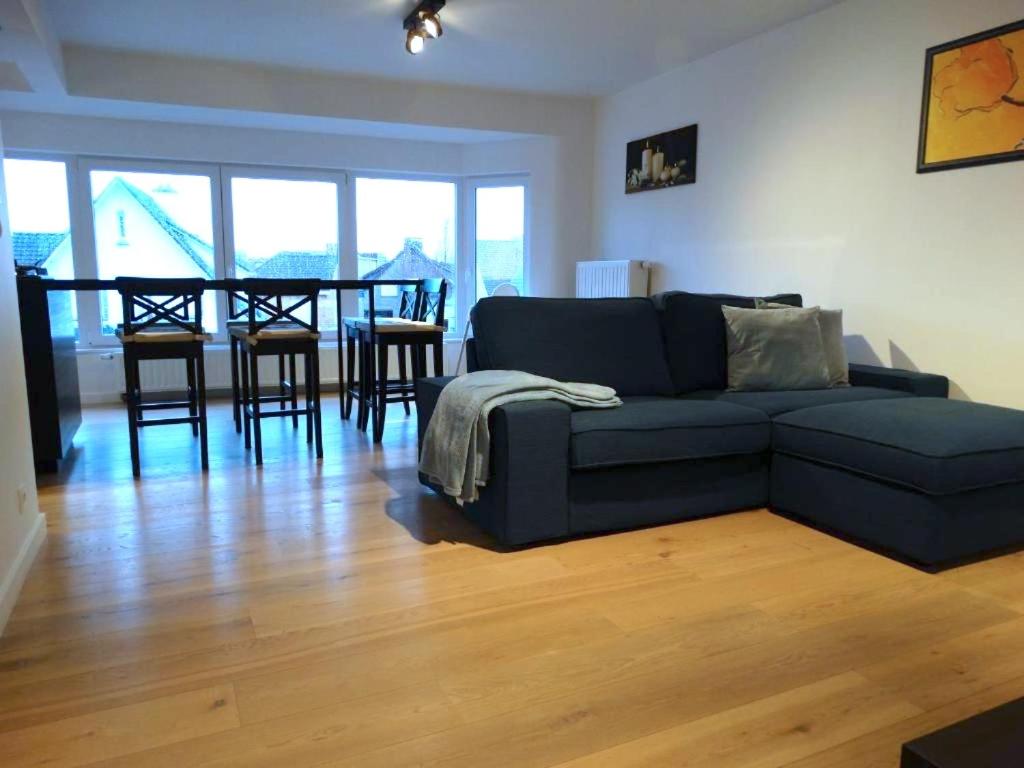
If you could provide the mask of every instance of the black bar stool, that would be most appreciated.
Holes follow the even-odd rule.
[[[226,324],[229,338],[231,375],[232,409],[236,433],[242,433],[242,406],[240,365],[243,352],[243,340],[248,332],[248,304],[247,297],[242,288],[242,280],[233,279],[226,282],[228,317]],[[296,354],[278,355],[278,394],[261,395],[261,404],[278,403],[281,410],[285,409],[288,404],[292,410],[298,409],[298,393],[296,385]],[[292,414],[293,428],[298,428],[298,414]],[[281,297],[277,297],[277,308],[281,308]],[[286,356],[288,365],[286,374]]]
[[[413,318],[377,318],[372,315],[366,320],[358,323],[359,343],[362,348],[362,370],[368,373],[359,377],[367,383],[360,386],[360,428],[365,430],[371,413],[372,417],[374,443],[382,442],[387,404],[402,403],[408,412],[408,403],[415,399],[415,380],[427,374],[427,348],[432,347],[434,376],[443,376],[444,308],[448,284],[442,279],[426,279],[415,288]],[[399,355],[399,379],[392,380],[388,378],[389,356],[391,347],[396,347]],[[406,379],[405,355],[411,350],[413,377],[412,383]]]
[[[366,429],[368,411],[364,406],[369,388],[364,385],[369,381],[361,372],[372,369],[363,358],[366,349],[361,345],[361,332],[359,326],[366,318],[348,317],[343,320],[345,335],[346,365],[342,364],[341,355],[342,346],[339,339],[339,371],[347,372],[342,376],[341,417],[346,420],[350,418],[353,402],[358,400],[357,425],[362,431]],[[417,316],[419,296],[418,292],[424,281],[418,280],[399,287],[400,294],[398,312],[399,319],[415,320]],[[375,305],[375,291],[372,287],[366,290],[368,301],[368,310],[367,317],[377,317]],[[399,356],[400,380],[406,381],[406,356],[403,350]],[[359,366],[360,378],[356,380],[356,361],[359,356]],[[408,403],[405,403],[406,414],[410,413]]]
[[[316,458],[323,458],[320,398],[317,300],[320,288],[320,280],[251,279],[242,280],[242,288],[248,305],[246,326],[243,333],[235,332],[242,345],[242,415],[246,450],[255,445],[256,464],[261,465],[263,460],[261,426],[261,418],[306,416],[308,444],[315,441]],[[304,361],[305,405],[266,411],[261,410],[263,399],[259,393],[259,357],[302,356]]]
[[[200,437],[201,465],[203,470],[208,470],[208,453],[204,353],[204,343],[212,338],[203,331],[201,298],[204,291],[204,281],[200,279],[176,279],[119,277],[114,281],[122,301],[123,322],[115,332],[122,345],[125,370],[125,386],[133,476],[141,476],[138,430],[144,427],[175,424],[190,424],[194,435]],[[186,399],[142,402],[140,361],[178,359],[185,361],[187,386]],[[188,408],[189,416],[144,419],[145,411]]]

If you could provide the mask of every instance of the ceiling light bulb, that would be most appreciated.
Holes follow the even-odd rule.
[[[441,25],[440,20],[436,14],[428,13],[421,14],[421,27],[428,37],[433,38],[439,38],[443,33],[443,29]]]
[[[415,55],[421,53],[424,47],[424,37],[422,31],[418,30],[409,30],[407,37],[406,48],[409,53]]]

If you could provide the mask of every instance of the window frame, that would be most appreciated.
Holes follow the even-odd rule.
[[[215,279],[222,279],[228,274],[225,256],[220,168],[217,164],[87,156],[79,156],[77,160],[78,192],[77,201],[83,238],[82,248],[76,248],[72,240],[76,277],[98,278],[98,255],[96,246],[91,177],[92,171],[152,173],[176,175],[207,176],[210,181],[210,199]],[[99,291],[79,291],[79,318],[83,317],[83,309],[87,311],[88,327],[79,329],[79,344],[89,347],[100,348],[116,346],[115,336],[102,332]],[[216,341],[224,343],[227,339],[224,323],[226,304],[222,291],[217,294],[218,323],[215,328],[204,322]]]
[[[0,163],[4,160],[14,160],[64,163],[65,168],[66,187],[68,196],[67,202],[69,221],[69,232],[72,239],[72,250],[74,259],[76,227],[75,211],[73,203],[75,186],[77,182],[76,156],[62,153],[36,152],[28,152],[12,150],[4,152],[0,159]]]
[[[236,273],[236,258],[234,235],[234,217],[231,181],[236,178],[265,180],[304,181],[334,183],[337,189],[337,236],[339,265],[338,270],[339,278],[344,279],[346,273],[345,264],[349,257],[346,252],[348,247],[347,239],[346,210],[348,203],[348,192],[349,173],[345,171],[334,171],[323,169],[291,168],[258,165],[220,164],[220,190],[224,224],[223,233],[226,275],[234,277]],[[339,339],[340,328],[332,331],[321,331],[321,339],[330,341]],[[223,308],[223,317],[227,318],[227,299],[224,292],[219,292],[218,306]],[[344,292],[342,298],[343,316],[346,304]],[[354,253],[350,259],[355,264]]]
[[[454,219],[453,223],[456,271],[456,312],[444,335],[446,339],[461,339],[463,327],[472,305],[466,303],[468,296],[462,291],[461,263],[466,252],[464,248],[463,205],[467,177],[439,174],[388,172],[372,172],[350,171],[351,201],[351,212],[353,219],[353,273],[358,280],[358,235],[356,228],[358,202],[356,192],[356,183],[358,179],[437,182],[454,184]],[[351,311],[345,310],[346,315],[358,315],[358,296],[352,295]]]
[[[477,214],[477,191],[481,189],[522,186],[524,190],[523,239],[523,295],[530,295],[531,284],[530,271],[531,199],[530,176],[526,173],[470,177],[466,179],[466,197],[464,204],[466,215],[466,226],[463,234],[464,244],[462,251],[465,255],[464,263],[460,269],[460,291],[473,296],[474,303],[481,298],[476,296],[477,274],[476,232]],[[466,316],[463,320],[463,326],[468,320],[470,305],[466,310]]]
[[[520,186],[524,187],[523,278],[526,296],[531,291],[531,175],[524,173],[486,175],[467,175],[288,166],[125,157],[61,152],[9,150],[4,156],[10,159],[64,162],[67,178],[69,220],[74,272],[77,279],[95,279],[99,276],[90,175],[92,171],[159,173],[206,176],[210,182],[215,278],[221,279],[235,275],[233,216],[230,185],[233,177],[330,182],[338,186],[338,213],[339,278],[358,279],[356,180],[360,178],[388,180],[445,182],[454,185],[454,240],[456,271],[456,312],[445,338],[461,338],[471,308],[476,301],[476,190],[489,187]],[[115,337],[102,333],[99,291],[77,291],[76,296],[78,315],[78,350],[117,348]],[[217,292],[218,325],[210,330],[216,343],[226,343],[227,298],[223,292]],[[358,298],[353,291],[342,292],[342,317],[357,314]],[[324,340],[337,340],[338,332],[325,332]]]

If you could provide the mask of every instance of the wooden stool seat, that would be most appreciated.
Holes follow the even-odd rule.
[[[254,334],[248,333],[247,329],[233,329],[233,335],[251,345],[255,345],[261,341],[296,339],[316,340],[320,339],[320,334],[302,328],[282,327],[280,328],[266,328]]]
[[[406,333],[423,333],[427,334],[440,332],[444,333],[445,327],[431,322],[410,320],[398,318],[379,318],[372,324],[367,320],[361,320],[355,325],[359,330],[368,332],[372,329],[381,334],[391,333],[395,334]]]
[[[189,341],[210,342],[213,338],[211,334],[169,330],[144,331],[128,334],[124,332],[123,326],[119,326],[115,331],[115,336],[123,343],[167,343]]]

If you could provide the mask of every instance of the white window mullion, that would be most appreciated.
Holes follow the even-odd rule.
[[[230,218],[227,214],[231,207],[226,203],[225,190],[224,169],[219,165],[212,175],[213,230],[214,262],[215,278],[222,279],[233,276],[233,251],[229,256],[227,246],[228,239],[226,229]],[[207,330],[215,335],[216,340],[227,342],[227,319],[228,303],[226,293],[218,290],[217,295],[218,319],[217,328],[212,328],[207,322]]]
[[[69,168],[74,167],[71,182],[71,230],[73,259],[76,279],[97,279],[98,273],[94,227],[92,213],[92,194],[88,172],[81,158],[75,158],[74,162],[69,162]],[[100,308],[100,295],[98,291],[78,291],[76,297],[78,310],[80,342],[88,346],[101,346],[105,344],[101,331]]]
[[[358,279],[358,255],[357,251],[355,199],[353,177],[345,172],[339,195],[339,216],[340,270],[339,275],[340,279]],[[342,317],[351,317],[358,315],[359,303],[357,291],[343,291],[341,295],[341,309]]]
[[[476,272],[476,253],[475,240],[476,218],[476,181],[471,179],[462,184],[461,203],[460,207],[464,214],[460,240],[459,289],[460,304],[459,311],[459,327],[464,330],[469,320],[470,312],[477,299],[475,282]]]

